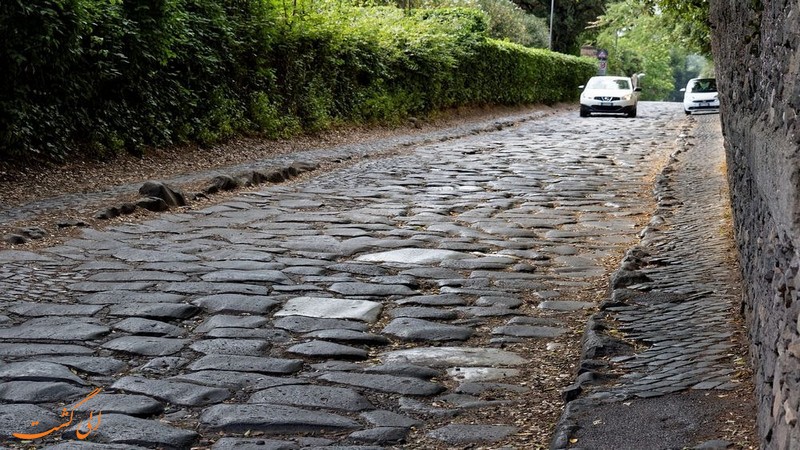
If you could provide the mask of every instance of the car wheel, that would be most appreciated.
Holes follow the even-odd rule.
[[[590,115],[590,114],[587,109],[581,108],[580,111],[580,117],[589,117]]]
[[[693,114],[690,112],[692,111],[686,110],[684,111],[687,116]]]
[[[627,116],[630,118],[634,118],[637,117],[637,109],[635,106],[628,114]]]

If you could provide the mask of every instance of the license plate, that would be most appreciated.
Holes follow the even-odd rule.
[[[613,106],[613,103],[609,102],[601,102],[600,106],[606,106],[608,107]]]

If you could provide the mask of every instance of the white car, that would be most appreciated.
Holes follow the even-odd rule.
[[[695,78],[690,80],[685,88],[680,90],[684,93],[683,107],[686,114],[688,115],[698,111],[705,111],[718,112],[720,106],[715,78]]]
[[[580,99],[580,117],[587,117],[593,113],[624,114],[630,117],[636,117],[639,94],[641,88],[634,86],[631,78],[614,76],[596,76],[589,79],[586,85],[578,86],[583,89]]]

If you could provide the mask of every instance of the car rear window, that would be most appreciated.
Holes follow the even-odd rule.
[[[716,79],[701,79],[693,81],[689,87],[688,91],[696,93],[713,92],[717,91],[716,83]]]

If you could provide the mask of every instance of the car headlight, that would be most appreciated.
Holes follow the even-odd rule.
[[[632,99],[633,94],[628,94],[621,97],[623,101],[628,101]]]

